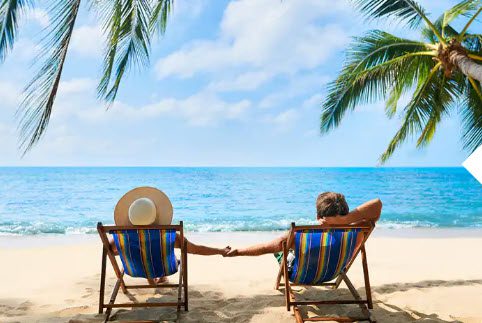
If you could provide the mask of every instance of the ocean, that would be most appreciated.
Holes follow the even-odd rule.
[[[430,228],[482,228],[482,185],[463,168],[236,168],[106,167],[58,167],[44,168],[2,167],[0,171],[0,235],[75,234],[95,233],[95,224],[100,221],[106,224],[113,222],[113,210],[117,201],[126,191],[138,186],[154,186],[164,191],[170,198],[174,207],[174,223],[183,220],[188,231],[267,231],[286,230],[293,221],[299,224],[315,223],[315,201],[318,194],[325,191],[335,191],[345,194],[349,207],[353,208],[367,200],[379,197],[384,205],[379,226],[389,228],[425,227]]]

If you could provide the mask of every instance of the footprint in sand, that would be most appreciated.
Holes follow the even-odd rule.
[[[29,301],[26,301],[22,303],[17,307],[17,309],[22,310],[26,310],[33,306],[33,303]]]

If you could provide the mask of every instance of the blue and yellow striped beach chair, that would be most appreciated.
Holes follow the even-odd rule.
[[[99,300],[99,315],[106,307],[106,314],[105,321],[108,321],[112,308],[133,307],[159,307],[170,306],[177,307],[178,312],[182,305],[187,312],[188,308],[187,271],[187,251],[184,243],[183,226],[182,220],[179,225],[120,226],[104,226],[99,222],[97,228],[103,244],[100,291]],[[178,302],[130,303],[115,304],[115,300],[120,287],[125,294],[128,289],[145,288],[178,288]],[[124,275],[152,280],[156,278],[169,276],[179,272],[179,283],[156,285],[149,284],[139,285],[125,285]],[[106,267],[106,259],[109,258],[117,278],[109,303],[104,302]],[[178,231],[180,235],[181,247],[181,261],[177,260],[174,249]],[[122,270],[109,243],[108,234],[112,235],[122,266]]]
[[[331,320],[347,322],[365,320],[374,322],[369,310],[373,308],[366,257],[366,253],[364,245],[366,240],[374,228],[374,224],[363,226],[325,226],[321,225],[309,226],[297,226],[293,223],[287,239],[283,246],[283,258],[276,283],[276,290],[281,285],[285,286],[286,305],[289,312],[293,305],[296,322],[315,321],[326,321]],[[297,301],[291,286],[321,286],[337,288],[341,281],[345,282],[354,299],[346,300],[319,300]],[[360,306],[364,316],[356,317],[327,317],[303,318],[298,307],[304,305],[322,305],[324,304],[356,304]],[[361,251],[362,257],[362,263],[365,283],[366,299],[363,300],[349,279],[346,274],[356,257]],[[287,258],[289,252],[287,247],[292,245],[295,257],[289,269]],[[280,284],[282,275],[284,279],[284,284]]]

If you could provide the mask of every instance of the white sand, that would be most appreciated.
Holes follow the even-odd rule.
[[[380,231],[370,239],[367,247],[370,275],[375,303],[374,316],[380,322],[482,322],[482,230],[465,233],[461,231],[411,231],[410,237],[397,231]],[[102,322],[104,317],[97,315],[100,263],[100,243],[97,236],[29,237],[0,237],[0,322]],[[223,258],[219,256],[205,257],[189,255],[189,270],[190,312],[180,314],[180,322],[295,322],[292,313],[285,310],[283,292],[272,289],[278,268],[272,255],[248,258]],[[224,233],[220,234],[187,234],[191,240],[221,246],[227,241],[234,247],[256,241],[269,240],[278,233]],[[176,312],[172,309],[123,309],[114,311],[112,321],[141,320],[167,321],[176,319]],[[359,314],[356,305],[315,307],[304,313],[311,316],[317,313],[332,314]],[[347,296],[347,290],[343,284],[341,289],[334,291],[312,288],[308,291],[298,288],[304,295],[322,298]],[[361,266],[357,261],[348,274],[357,288],[363,295]],[[166,296],[144,290],[134,296],[139,300]],[[114,281],[112,269],[108,267],[108,286],[106,299],[110,294]],[[122,300],[125,296],[120,293],[118,299]],[[172,281],[177,281],[177,276],[172,276]]]

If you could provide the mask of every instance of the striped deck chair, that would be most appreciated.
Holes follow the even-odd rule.
[[[103,245],[99,302],[99,315],[106,308],[105,322],[107,322],[113,308],[131,307],[163,307],[168,306],[177,307],[178,313],[183,305],[185,312],[188,308],[187,262],[187,254],[183,232],[183,221],[178,225],[120,226],[104,226],[99,221],[97,228]],[[120,287],[125,294],[128,289],[149,288],[178,288],[177,302],[123,303],[114,303]],[[149,279],[173,275],[179,271],[179,284],[163,284],[156,286],[150,284],[136,285],[125,285],[124,275]],[[117,278],[112,294],[108,303],[104,302],[106,271],[106,263],[108,257]],[[174,250],[177,231],[181,238],[181,262],[177,260]],[[109,244],[108,234],[112,234],[122,265],[122,270],[117,261],[115,255]]]
[[[275,286],[277,290],[281,284],[285,286],[286,307],[289,312],[293,305],[296,322],[315,321],[339,321],[343,322],[362,321],[368,321],[375,322],[369,310],[373,308],[366,256],[364,245],[375,224],[366,225],[336,226],[317,225],[311,226],[297,226],[293,222],[286,242],[283,246],[283,258]],[[346,300],[319,300],[297,301],[291,286],[321,286],[337,288],[341,281],[345,282],[354,299]],[[363,316],[357,317],[325,317],[303,318],[299,310],[299,306],[308,305],[321,305],[324,304],[356,304],[360,306]],[[361,253],[365,284],[366,300],[363,300],[347,276],[347,272],[360,251]],[[295,258],[289,271],[287,264],[288,246],[294,245]],[[284,279],[284,284],[280,283],[282,275]]]

